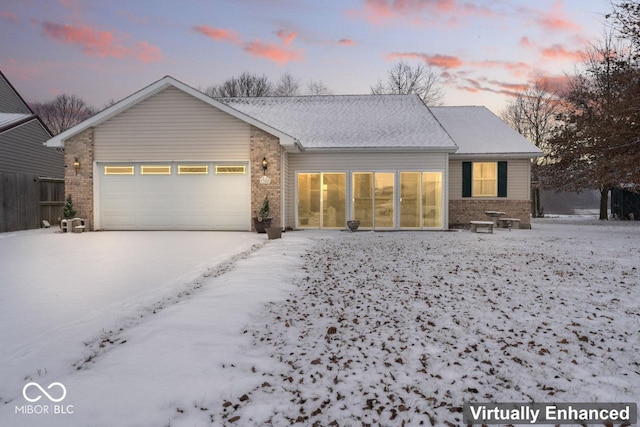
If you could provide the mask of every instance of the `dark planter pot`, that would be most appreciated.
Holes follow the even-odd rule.
[[[346,222],[348,227],[352,232],[357,230],[359,228],[360,222],[359,220],[350,220]]]
[[[271,225],[272,218],[265,218],[260,220],[257,218],[253,218],[254,228],[255,229],[257,233],[266,233],[266,229],[270,227]]]
[[[274,226],[266,228],[267,235],[269,240],[282,238],[281,237],[282,233],[282,231],[281,227]]]

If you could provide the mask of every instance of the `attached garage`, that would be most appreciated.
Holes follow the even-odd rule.
[[[97,221],[101,229],[108,230],[250,230],[250,194],[249,165],[245,162],[198,162],[122,163],[96,163],[98,181],[97,200]]]

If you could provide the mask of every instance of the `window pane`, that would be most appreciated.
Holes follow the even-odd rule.
[[[374,222],[375,228],[390,228],[394,226],[394,212],[395,208],[394,203],[395,196],[394,195],[394,173],[375,173],[374,177],[375,199],[375,206],[374,208],[375,218]]]
[[[322,199],[323,213],[322,228],[344,228],[346,224],[346,174],[342,173],[324,173],[322,176]]]
[[[216,165],[215,168],[215,173],[218,174],[245,174],[246,172],[246,166],[244,165]]]
[[[141,165],[141,175],[171,175],[171,165]]]
[[[473,197],[497,197],[497,162],[475,162],[473,165]]]
[[[208,174],[208,166],[206,165],[179,165],[178,168],[178,173],[181,174]]]
[[[134,175],[134,166],[106,166],[105,165],[104,170],[105,175]]]
[[[402,172],[400,175],[401,194],[400,204],[401,202],[400,213],[400,227],[415,228],[420,227],[420,172]]]
[[[427,227],[442,228],[442,172],[424,172],[422,175],[422,187],[423,227]]]
[[[298,227],[320,227],[320,173],[300,173],[298,176]]]
[[[373,227],[373,200],[372,196],[373,186],[373,174],[369,172],[357,172],[352,174],[353,198],[353,213],[352,218],[355,219],[360,220],[360,228],[369,228]]]

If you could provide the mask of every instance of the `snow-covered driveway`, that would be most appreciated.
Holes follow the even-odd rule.
[[[58,373],[67,369],[85,353],[90,342],[99,338],[101,334],[147,315],[154,305],[168,298],[176,298],[178,293],[196,285],[195,281],[208,270],[215,268],[235,255],[249,250],[254,245],[263,245],[265,238],[254,233],[224,232],[113,232],[73,234],[59,234],[57,227],[47,230],[37,230],[0,234],[0,400],[15,397],[16,391],[12,387],[23,382],[26,377],[42,375],[46,372]]]

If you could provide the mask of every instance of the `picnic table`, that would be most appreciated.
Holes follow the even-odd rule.
[[[505,212],[495,211],[485,211],[485,214],[490,217],[493,222],[495,228],[496,227],[497,229],[497,222],[499,217],[506,215],[506,213]]]

